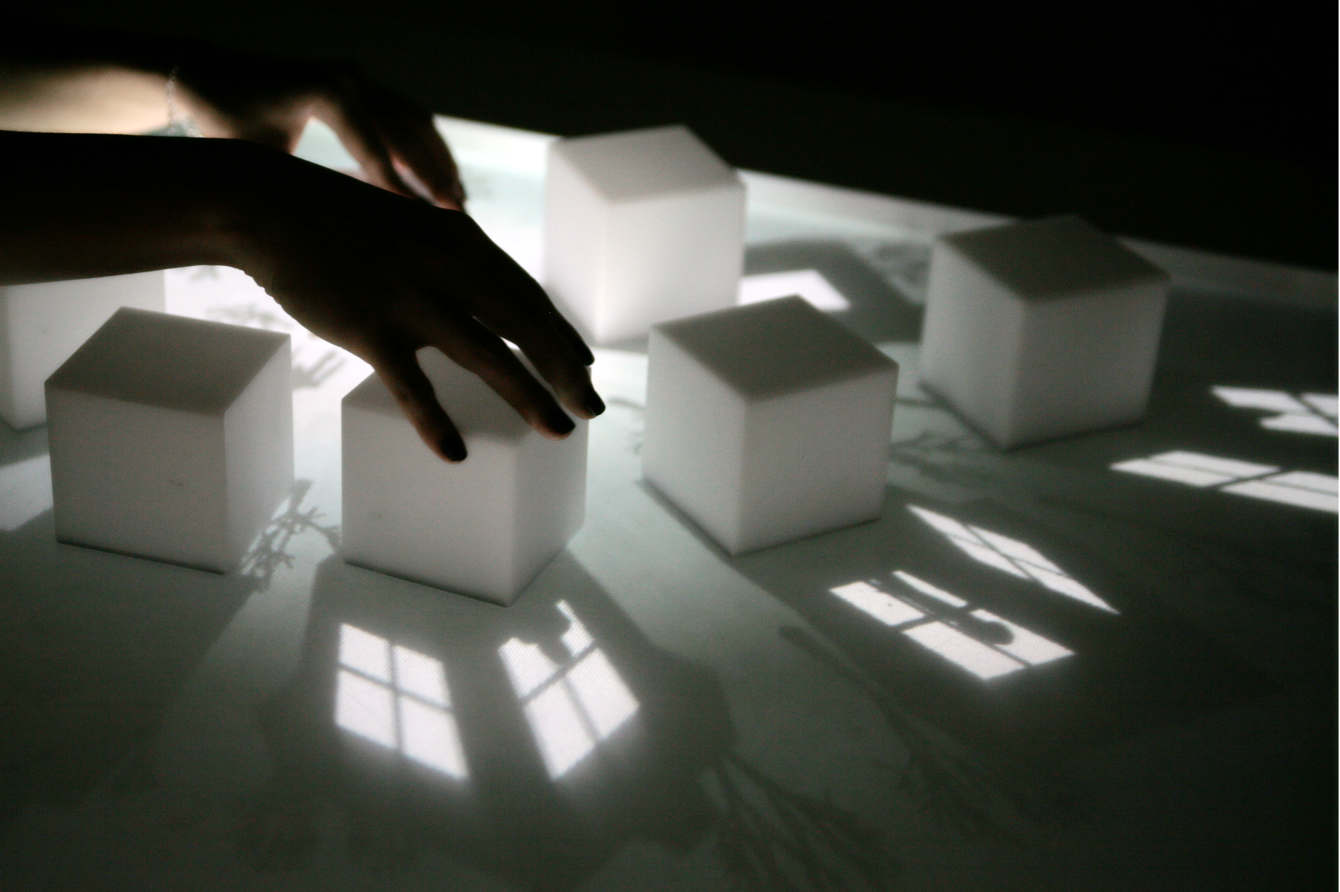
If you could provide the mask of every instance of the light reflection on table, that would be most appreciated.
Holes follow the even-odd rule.
[[[483,887],[699,888],[1082,887],[1091,877],[1138,886],[1268,875],[1282,855],[1332,845],[1294,814],[1335,801],[1312,774],[1333,765],[1333,679],[1335,587],[1335,310],[1257,302],[1182,287],[1173,292],[1149,417],[1140,425],[999,454],[918,387],[915,368],[929,234],[799,209],[751,205],[743,300],[798,290],[902,364],[883,517],[879,521],[730,560],[639,479],[646,344],[598,350],[594,377],[610,409],[592,428],[587,523],[568,549],[506,610],[346,565],[340,559],[339,398],[369,371],[361,361],[306,334],[238,271],[211,267],[169,272],[170,310],[293,335],[297,485],[237,572],[221,577],[54,543],[43,432],[0,432],[0,655],[8,707],[0,875],[17,888],[159,888],[178,877],[208,888]],[[478,221],[523,264],[538,271],[540,181],[526,161],[491,167],[467,146],[460,157]],[[308,153],[336,167],[345,162],[314,143]]]

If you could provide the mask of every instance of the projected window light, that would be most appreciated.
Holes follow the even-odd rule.
[[[406,757],[453,778],[464,779],[468,774],[442,662],[345,623],[340,626],[339,661],[334,719],[339,727],[389,749],[397,750]]]
[[[997,678],[1072,655],[1072,650],[983,609],[973,609],[968,601],[903,571],[892,574],[910,590],[900,595],[892,594],[866,581],[859,581],[832,588],[830,592],[885,625],[896,628],[904,636],[984,681]]]
[[[866,582],[860,581],[832,588],[830,592],[874,618],[889,626],[895,626],[926,617],[922,611]]]
[[[737,303],[746,304],[783,297],[798,295],[820,310],[830,312],[847,310],[851,305],[816,269],[747,275],[741,278]]]
[[[550,776],[559,779],[595,749],[599,741],[606,739],[626,723],[637,711],[638,703],[605,655],[566,602],[560,601],[555,606],[570,623],[560,640],[568,655],[561,664],[553,661],[539,646],[513,638],[502,644],[499,651],[515,692],[523,708]]]
[[[1262,427],[1274,430],[1335,437],[1340,430],[1337,426],[1337,396],[1333,394],[1305,393],[1295,396],[1284,391],[1217,386],[1211,390],[1221,401],[1236,408],[1260,410],[1273,413],[1261,420]]]
[[[950,542],[976,560],[1019,578],[1031,579],[1057,593],[1107,612],[1118,613],[1106,601],[1070,576],[1026,543],[974,526],[967,525],[948,517],[918,506],[908,506],[909,510],[945,536]]]
[[[44,454],[6,465],[0,466],[0,532],[10,532],[27,523],[52,505],[49,457]]]
[[[1240,461],[1185,451],[1172,451],[1144,458],[1124,461],[1112,465],[1113,470],[1163,479],[1203,488],[1216,488],[1223,492],[1322,511],[1337,512],[1337,480],[1335,476],[1299,471],[1283,471],[1275,466]]]

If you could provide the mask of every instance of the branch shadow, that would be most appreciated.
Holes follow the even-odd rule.
[[[1290,393],[1336,392],[1335,312],[1258,304],[1194,293],[1176,293],[1171,297],[1147,416],[1138,423],[1008,450],[967,448],[964,443],[929,435],[894,445],[893,460],[950,486],[956,481],[1024,507],[1046,506],[1098,521],[1122,523],[1133,529],[1160,532],[1203,547],[1305,570],[1317,582],[1312,597],[1334,590],[1334,544],[1338,522],[1333,514],[1113,470],[1113,464],[1172,451],[1185,451],[1332,476],[1336,473],[1336,439],[1269,430],[1260,423],[1268,413],[1229,406],[1212,393],[1214,386],[1242,386]]]
[[[311,860],[322,814],[337,812],[349,829],[344,843],[353,861],[372,875],[395,876],[412,866],[427,850],[437,850],[520,887],[572,888],[633,840],[650,840],[682,852],[701,840],[713,824],[714,807],[696,778],[730,748],[734,733],[716,676],[651,644],[580,565],[564,554],[510,608],[500,608],[347,565],[334,555],[319,566],[299,669],[258,718],[275,764],[274,777],[239,828],[236,840],[244,856],[261,871],[292,869]],[[341,639],[347,626],[422,655],[442,666],[464,766],[454,775],[408,755],[401,729],[378,741],[340,726],[337,675],[346,671]],[[522,702],[503,657],[504,648],[533,645],[556,665],[563,665],[574,628],[570,616],[578,621],[637,704],[634,716],[595,741],[556,777],[545,750],[552,734]]]
[[[1337,392],[1336,314],[1332,311],[1250,302],[1179,290],[1170,297],[1147,415],[1137,425],[1021,448],[1008,454],[1008,459],[1026,474],[1037,492],[1061,505],[1145,524],[1155,524],[1183,536],[1231,543],[1231,548],[1291,555],[1307,563],[1334,551],[1336,516],[1110,471],[1117,462],[1178,450],[1331,475],[1336,474],[1336,439],[1269,430],[1260,424],[1266,413],[1229,406],[1211,393],[1214,386],[1250,387],[1296,394],[1307,392]]]
[[[251,595],[268,589],[277,571],[293,564],[292,539],[314,529],[336,545],[337,528],[320,524],[318,511],[302,506],[312,483],[301,478],[233,573],[221,574],[56,542],[51,508],[10,533],[0,532],[0,559],[4,584],[0,589],[0,689],[5,690],[6,733],[0,747],[0,791],[3,795],[0,828],[37,803],[74,804],[140,753],[156,732],[180,687]]]
[[[238,573],[222,575],[57,543],[52,512],[49,508],[13,532],[0,534],[0,617],[0,690],[4,691],[5,733],[0,745],[0,829],[38,804],[72,805],[83,799],[123,760],[152,737],[179,688],[254,590],[253,581]]]
[[[1335,715],[1334,571],[1258,572],[1233,551],[1097,518],[1052,511],[1040,516],[988,499],[950,505],[918,499],[916,503],[953,520],[1023,541],[1114,607],[1115,615],[974,559],[906,510],[903,495],[891,489],[881,521],[736,558],[735,568],[797,613],[806,622],[778,630],[783,638],[868,695],[911,754],[901,780],[945,826],[1029,841],[1039,834],[1114,840],[1115,852],[1127,847],[1108,802],[1142,800],[1168,805],[1149,811],[1180,853],[1172,870],[1206,886],[1266,883],[1303,857],[1311,870],[1324,868],[1328,824],[1315,816],[1334,813]],[[924,621],[888,624],[831,592],[854,579],[924,610],[888,571],[906,571],[994,615],[1070,650],[1072,654],[984,681],[909,637]],[[1086,855],[1068,867],[1090,882],[1106,868]],[[958,623],[977,648],[993,647],[992,636]],[[1243,854],[1225,852],[1223,840],[1251,839]],[[946,638],[955,618],[937,614]],[[1250,742],[1268,740],[1259,754]]]
[[[989,500],[948,506],[917,499],[917,504],[967,524],[1025,541],[1111,605],[1113,613],[970,557],[910,511],[904,493],[890,488],[879,520],[735,558],[736,569],[803,617],[835,649],[850,659],[899,710],[948,735],[1007,774],[1034,774],[1059,757],[1267,695],[1276,689],[1271,681],[1167,605],[1176,598],[1177,581],[1162,577],[1157,569],[1123,565],[1119,541],[1098,553],[1057,529],[1046,527]],[[981,610],[1072,651],[1070,655],[985,680],[952,659],[903,633],[916,624],[888,626],[833,594],[834,587],[862,581],[988,647],[995,645],[993,625],[964,622],[967,611]],[[902,585],[893,572],[906,572],[968,602],[962,609],[950,609]]]

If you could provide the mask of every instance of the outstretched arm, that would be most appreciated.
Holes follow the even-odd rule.
[[[466,196],[453,158],[427,110],[376,83],[350,63],[287,59],[225,50],[196,41],[174,41],[81,30],[45,23],[11,23],[0,32],[0,129],[54,132],[135,134],[163,128],[175,117],[193,122],[204,136],[244,139],[292,152],[310,118],[330,125],[371,183],[405,195],[418,194],[406,181],[413,179],[442,207],[462,209]]]
[[[228,53],[208,46],[76,31],[39,22],[0,29],[0,284],[67,279],[197,264],[227,264],[246,271],[307,329],[360,355],[376,369],[428,446],[449,461],[465,458],[464,442],[414,359],[416,349],[432,345],[482,378],[534,427],[549,436],[563,437],[574,428],[566,410],[587,419],[604,411],[587,372],[593,355],[537,284],[461,212],[465,196],[453,159],[425,110],[375,85],[353,67]],[[288,156],[312,116],[328,123],[361,166],[370,185]],[[169,120],[169,100],[212,140],[111,135],[159,129]],[[439,207],[415,198],[405,179],[412,173]],[[520,347],[548,389],[513,355],[503,338]]]
[[[107,34],[39,21],[17,19],[0,32],[0,129],[86,133],[138,133],[163,128],[169,121],[165,84],[173,66],[166,43],[122,34]]]
[[[198,264],[235,264],[245,214],[242,190],[258,189],[257,174],[285,156],[238,141],[89,134],[37,133],[0,130],[0,269],[0,284],[59,280]]]
[[[244,140],[0,132],[0,284],[63,279],[205,263],[243,268],[307,329],[360,355],[376,369],[428,446],[449,461],[465,458],[464,442],[413,357],[417,349],[431,344],[483,379],[541,433],[564,437],[574,425],[563,409],[588,419],[604,410],[586,372],[592,355],[533,279],[492,242],[466,214],[407,198]],[[513,356],[502,338],[518,344],[558,399]]]

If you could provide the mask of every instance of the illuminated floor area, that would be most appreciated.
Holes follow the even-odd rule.
[[[1282,471],[1277,467],[1182,451],[1175,451],[1144,458],[1130,460],[1113,465],[1114,470],[1174,481],[1197,487],[1213,487],[1222,492],[1246,496],[1333,513],[1337,511],[1337,476],[1304,471]]]
[[[1262,428],[1331,437],[1337,436],[1337,394],[1304,393],[1295,396],[1283,391],[1254,388],[1219,387],[1213,388],[1214,395],[1230,406],[1270,413],[1261,419]]]
[[[219,576],[55,543],[44,431],[0,431],[0,687],[6,698],[0,749],[0,889],[1113,889],[1308,888],[1327,885],[1336,863],[1336,437],[1336,310],[1175,287],[1148,419],[1139,425],[999,454],[917,386],[917,346],[929,235],[908,225],[758,201],[750,206],[743,302],[798,292],[901,363],[884,511],[880,520],[731,559],[640,481],[646,354],[639,342],[598,351],[594,377],[610,409],[593,427],[585,527],[510,608],[496,607],[348,565],[340,559],[339,400],[367,367],[294,327],[243,275],[211,267],[169,273],[170,310],[292,333],[297,486],[236,573]],[[538,270],[541,141],[460,126],[455,140],[481,225],[524,264]],[[337,166],[344,160],[312,142],[309,155]]]

